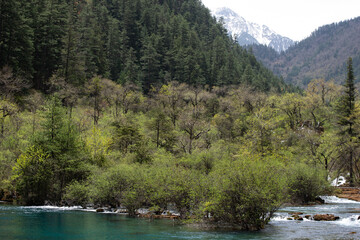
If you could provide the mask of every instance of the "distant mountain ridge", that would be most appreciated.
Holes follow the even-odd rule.
[[[256,23],[249,22],[230,9],[224,7],[213,11],[213,15],[219,20],[223,21],[225,27],[230,35],[242,46],[257,44],[262,44],[268,46],[272,48],[278,52],[286,51],[290,46],[294,45],[295,42],[289,38],[281,36],[272,30],[268,27],[264,25],[260,25]]]
[[[263,45],[251,45],[252,50],[257,59],[279,76],[283,77],[285,81],[304,88],[311,80],[318,78],[323,78],[326,80],[334,80],[338,83],[342,83],[346,78],[346,61],[351,56],[353,60],[353,65],[356,82],[360,82],[360,17],[354,19],[322,26],[311,34],[311,36],[297,43],[286,51],[280,54],[277,53],[272,49]]]

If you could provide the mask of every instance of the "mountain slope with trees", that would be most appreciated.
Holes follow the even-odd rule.
[[[279,76],[282,76],[287,83],[291,83],[298,86],[305,87],[312,79],[321,78],[328,80],[334,80],[339,83],[345,82],[346,60],[350,56],[353,60],[355,79],[360,80],[360,17],[355,19],[324,26],[313,32],[311,36],[291,47],[286,52],[279,54],[265,46],[259,46],[253,45],[252,50],[257,59]]]
[[[139,208],[146,207],[151,214],[160,214],[172,206],[180,213],[180,218],[198,222],[226,224],[248,230],[262,229],[283,202],[306,203],[315,201],[316,197],[329,191],[328,175],[332,178],[352,172],[351,185],[360,184],[360,142],[356,135],[360,130],[359,101],[353,81],[353,61],[348,61],[348,81],[345,87],[318,79],[311,82],[304,94],[284,92],[286,85],[260,64],[251,53],[230,40],[221,25],[217,23],[200,1],[100,0],[87,1],[39,0],[27,1],[1,0],[0,133],[0,199],[31,205],[41,204],[124,207],[132,217]]]
[[[198,0],[177,1],[173,0],[56,0],[33,0],[29,1],[13,0],[1,0],[0,47],[0,68],[7,65],[12,68],[16,76],[20,76],[28,80],[28,85],[42,91],[48,91],[52,76],[64,78],[66,82],[77,86],[82,85],[96,75],[102,76],[121,83],[130,82],[142,87],[145,92],[149,91],[152,85],[159,85],[174,80],[192,85],[201,85],[218,86],[245,83],[255,86],[259,90],[268,91],[272,89],[279,91],[285,88],[285,84],[255,60],[253,55],[237,45],[227,36],[226,31],[211,15],[208,9]]]

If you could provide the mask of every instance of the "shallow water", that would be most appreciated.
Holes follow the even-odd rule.
[[[267,227],[263,230],[256,232],[210,231],[201,230],[186,226],[176,225],[172,220],[152,220],[131,218],[123,215],[96,213],[92,211],[84,211],[78,207],[67,208],[49,207],[25,207],[9,205],[0,202],[0,239],[113,239],[360,239],[360,220],[356,220],[360,214],[360,203],[348,200],[344,200],[333,197],[326,197],[327,204],[322,205],[295,207],[288,207],[280,209]],[[305,214],[328,213],[340,216],[340,220],[333,222],[319,222],[307,220],[301,221],[288,221],[289,212],[301,212]]]

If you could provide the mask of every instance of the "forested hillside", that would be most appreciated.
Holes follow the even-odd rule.
[[[312,80],[304,94],[288,92],[285,84],[257,62],[251,51],[245,50],[229,39],[223,27],[217,23],[200,1],[192,0],[155,1],[145,0],[89,1],[39,0],[35,1],[1,0],[0,83],[0,199],[28,205],[76,205],[98,207],[126,208],[129,215],[134,216],[139,208],[146,208],[152,216],[174,208],[182,220],[220,224],[251,230],[262,229],[283,202],[300,203],[314,202],[317,196],[331,191],[327,179],[343,174],[352,186],[360,183],[360,143],[357,137],[360,130],[359,103],[355,89],[352,59],[348,58],[347,83],[343,86],[318,79]]]
[[[360,79],[360,18],[324,26],[313,32],[311,36],[291,47],[285,52],[281,54],[277,54],[274,50],[263,46],[252,46],[253,52],[257,59],[272,70],[276,74],[283,77],[285,81],[304,88],[312,79],[319,78],[323,78],[327,80],[334,80],[338,83],[344,83],[345,79],[346,66],[345,62],[349,56],[353,58],[355,78],[358,82]]]
[[[348,171],[348,158],[344,158],[350,148],[358,155],[359,142],[353,142],[349,146],[349,136],[340,133],[347,128],[346,113],[341,115],[336,110],[341,87],[316,80],[305,94],[288,93],[281,95],[258,92],[246,86],[230,87],[199,88],[174,82],[153,89],[146,96],[134,85],[119,85],[108,79],[94,77],[83,92],[60,81],[50,95],[45,96],[36,91],[23,98],[19,104],[6,100],[1,100],[0,171],[0,200],[16,200],[20,203],[30,205],[52,204],[57,205],[108,206],[126,208],[131,215],[135,215],[137,209],[145,207],[155,214],[162,213],[170,205],[175,206],[182,219],[205,220],[211,212],[211,221],[233,224],[243,229],[260,229],[268,222],[273,212],[285,202],[306,203],[315,201],[316,196],[326,193],[328,188],[327,175],[333,178]],[[8,92],[7,99],[14,95],[9,84],[2,92]],[[352,125],[353,133],[359,132],[360,127],[357,122]],[[359,172],[355,169],[353,177],[354,183],[359,181]],[[338,124],[338,117],[344,115],[344,126]],[[359,162],[352,158],[353,168],[357,169]]]
[[[225,29],[212,18],[208,9],[204,7],[200,0],[188,0],[184,1],[172,0],[35,0],[28,1],[16,0],[1,0],[0,5],[1,20],[0,27],[0,67],[10,66],[16,76],[26,79],[29,87],[44,91],[49,90],[49,81],[54,76],[63,78],[68,83],[79,86],[84,84],[95,75],[102,76],[121,83],[130,82],[142,87],[145,92],[149,91],[152,85],[159,85],[174,80],[192,85],[224,86],[223,85],[244,83],[252,85],[261,90],[268,91],[272,88],[276,91],[284,90],[285,84],[257,62],[255,58],[228,38]]]

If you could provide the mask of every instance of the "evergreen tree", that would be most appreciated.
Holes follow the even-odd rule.
[[[171,119],[160,109],[157,108],[153,110],[151,114],[152,118],[147,122],[146,127],[153,132],[152,136],[151,136],[153,141],[156,145],[156,147],[164,147],[168,150],[170,150],[174,142],[174,135],[172,132],[173,125],[172,127]]]
[[[258,63],[252,53],[243,49],[231,40],[223,27],[212,18],[208,10],[197,0],[182,1],[118,0],[31,0],[27,1],[13,0],[0,0],[0,68],[8,64],[14,71],[15,75],[19,75],[33,81],[33,87],[44,92],[48,89],[49,80],[54,74],[65,79],[67,83],[80,86],[96,75],[108,78],[114,81],[129,82],[142,85],[144,92],[148,92],[151,86],[174,80],[194,85],[206,85],[214,86],[238,83],[245,81],[265,91],[281,89],[284,83]],[[252,69],[252,78],[256,77],[255,81],[248,81],[248,71],[244,69]]]
[[[35,70],[33,80],[33,84],[36,89],[43,91],[47,89],[47,82],[52,75],[61,65],[61,54],[63,47],[63,37],[65,34],[65,26],[66,20],[67,4],[65,1],[57,0],[34,0],[33,4],[32,19],[32,28],[34,31],[34,36],[33,41],[35,50],[34,53],[33,65]]]
[[[103,46],[106,46],[106,42],[104,42],[104,34],[101,30],[100,22],[96,13],[96,6],[91,2],[86,5],[81,13],[80,33],[80,37],[79,48],[78,52],[80,60],[84,70],[86,79],[90,79],[96,75],[105,75],[107,67],[104,65],[106,62],[105,57],[106,51]]]
[[[13,69],[15,74],[24,76],[29,79],[33,75],[32,61],[33,45],[32,39],[33,31],[30,26],[30,22],[26,15],[26,9],[29,9],[29,4],[27,1],[15,0],[0,0],[0,66],[1,68],[8,64]]]
[[[81,1],[75,0],[71,0],[68,5],[68,10],[66,26],[66,33],[63,40],[64,44],[62,55],[62,74],[65,80],[65,82],[77,85],[84,82],[85,77],[83,71],[81,67],[80,60],[78,52],[79,51],[80,35],[80,14],[83,10],[84,4],[81,4]]]
[[[357,120],[356,111],[357,111],[355,103],[356,95],[355,87],[354,82],[354,76],[352,64],[352,58],[349,58],[347,64],[347,78],[344,87],[345,87],[345,91],[340,100],[337,107],[338,115],[338,123],[341,127],[340,135],[342,136],[341,140],[342,150],[342,156],[345,161],[344,165],[346,170],[349,174],[349,181],[351,187],[354,183],[355,152],[359,146],[356,136],[357,135],[356,130],[354,126]]]
[[[88,96],[90,99],[92,103],[93,108],[93,112],[92,117],[93,117],[94,125],[97,125],[100,117],[101,112],[102,90],[103,86],[102,81],[99,77],[94,77],[88,84],[86,87],[86,89]]]
[[[155,47],[155,43],[158,39],[156,35],[151,35],[151,36],[144,39],[144,45],[141,60],[143,75],[143,83],[142,81],[144,92],[148,92],[153,84],[155,84],[159,83],[159,79],[160,63],[159,58],[160,56]]]
[[[66,112],[58,98],[54,95],[48,102],[43,113],[42,129],[36,135],[34,139],[33,144],[36,148],[41,149],[48,157],[46,158],[48,169],[52,172],[50,184],[50,191],[47,197],[49,200],[60,201],[64,193],[65,188],[71,181],[83,179],[86,175],[86,162],[79,158],[82,147],[78,137],[78,132],[72,123],[64,118]]]
[[[107,47],[108,51],[109,73],[109,77],[114,80],[116,81],[119,79],[121,71],[123,66],[123,62],[124,60],[122,56],[122,45],[123,41],[119,27],[120,22],[116,19],[112,17],[109,21],[109,28],[108,45]]]
[[[135,83],[135,84],[140,86],[141,85],[139,81],[139,68],[137,64],[137,60],[136,57],[135,52],[131,47],[128,52],[128,55],[126,59],[124,73],[125,71],[125,82],[128,83]]]

